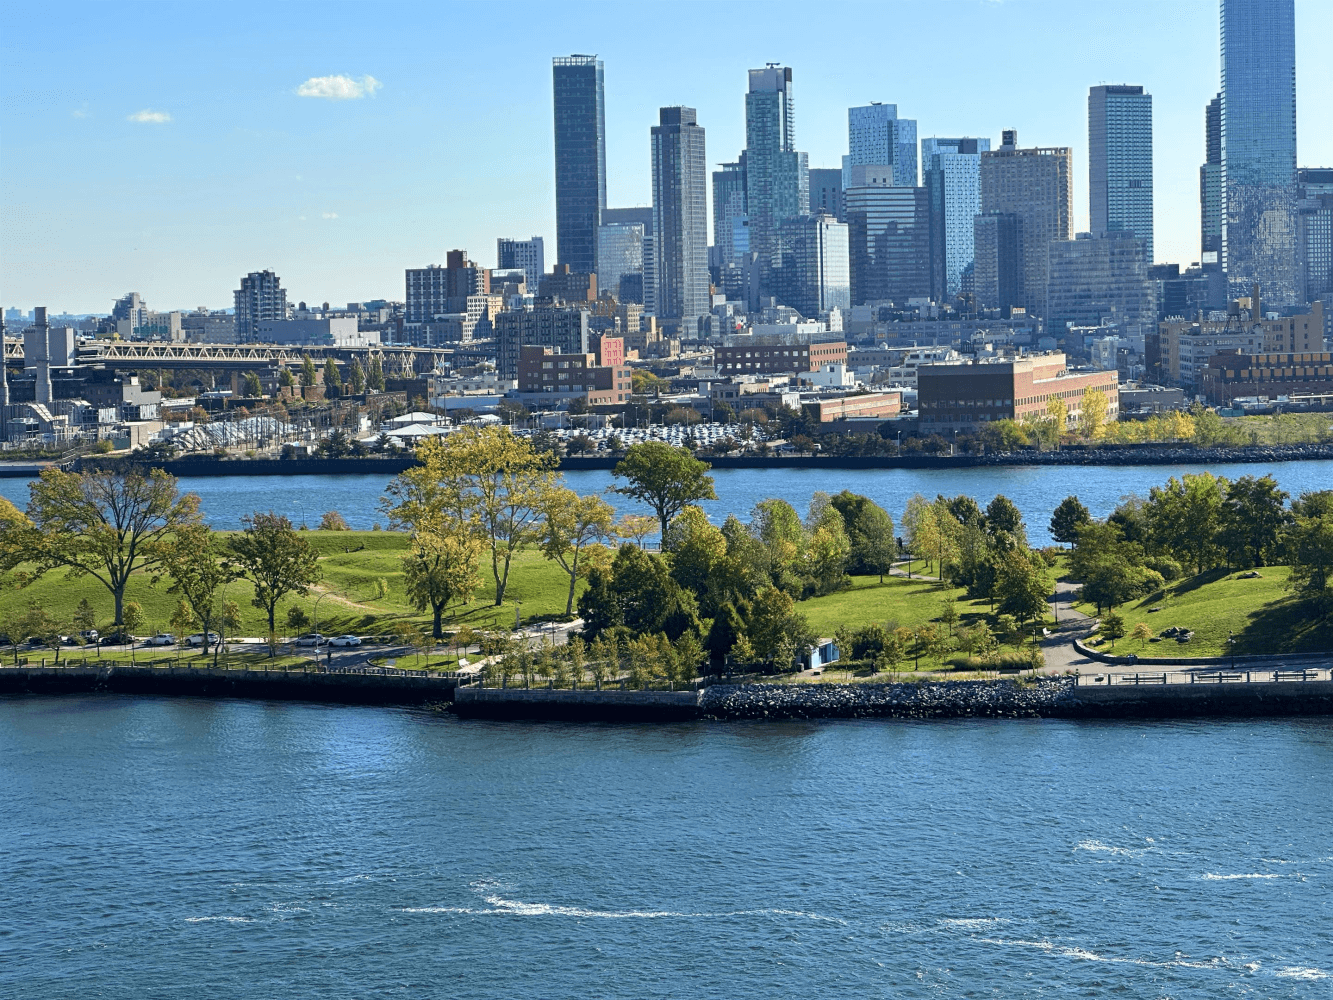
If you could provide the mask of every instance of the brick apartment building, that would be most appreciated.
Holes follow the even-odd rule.
[[[917,371],[919,420],[922,432],[945,430],[974,430],[988,422],[1006,419],[1020,421],[1028,415],[1044,416],[1050,399],[1062,398],[1067,407],[1070,426],[1080,423],[1084,394],[1093,389],[1101,390],[1107,398],[1107,422],[1118,420],[1118,377],[1115,371],[1068,372],[1064,353],[1054,353],[1017,359],[922,365]]]
[[[553,400],[585,396],[590,406],[628,402],[632,394],[631,368],[623,365],[597,366],[595,354],[556,354],[549,348],[537,346],[522,346],[518,369],[518,391],[521,397],[536,394]]]
[[[826,364],[847,364],[847,345],[845,340],[813,343],[745,344],[741,346],[719,346],[714,349],[715,368],[720,375],[784,374],[797,372],[818,371]]]
[[[1273,397],[1298,393],[1333,394],[1333,353],[1325,352],[1278,353],[1250,353],[1234,350],[1219,352],[1212,357],[1203,373],[1203,387],[1207,400],[1213,404],[1229,405],[1235,398],[1262,396]]]
[[[846,394],[820,397],[813,400],[803,399],[803,403],[813,407],[821,423],[850,419],[887,419],[898,416],[901,412],[901,392],[878,392],[876,393]]]

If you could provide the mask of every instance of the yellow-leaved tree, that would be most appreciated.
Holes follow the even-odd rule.
[[[1107,396],[1099,389],[1092,389],[1084,393],[1082,401],[1082,429],[1086,440],[1094,442],[1100,440],[1105,434],[1108,406]]]

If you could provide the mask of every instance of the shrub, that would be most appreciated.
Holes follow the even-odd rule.
[[[1153,556],[1144,560],[1144,566],[1159,573],[1164,581],[1169,582],[1182,578],[1184,574],[1183,566],[1176,560],[1163,556]]]
[[[1003,651],[984,656],[971,655],[963,653],[956,653],[947,658],[945,664],[955,670],[980,671],[1020,670],[1031,669],[1033,664],[1033,655],[1031,651]]]
[[[339,531],[346,531],[350,530],[349,526],[341,514],[336,511],[329,511],[323,515],[319,526],[319,530]]]

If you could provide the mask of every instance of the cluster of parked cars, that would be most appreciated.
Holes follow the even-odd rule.
[[[333,637],[327,637],[319,633],[312,632],[303,635],[294,640],[295,646],[310,647],[317,647],[327,645],[337,648],[342,647],[358,647],[363,643],[359,637],[350,634]]]

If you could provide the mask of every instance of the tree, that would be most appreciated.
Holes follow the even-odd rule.
[[[219,612],[216,600],[217,592],[236,577],[235,571],[224,555],[223,545],[209,526],[195,523],[178,529],[164,562],[164,568],[174,581],[167,592],[177,594],[189,610],[191,619],[200,623],[203,636],[202,654],[207,657],[210,648],[209,635],[214,628]]]
[[[1144,647],[1147,641],[1153,638],[1153,630],[1147,623],[1141,622],[1136,624],[1133,630],[1130,634],[1131,639],[1139,641],[1141,650]]]
[[[295,379],[290,369],[284,365],[279,371],[279,386],[289,388],[295,385]]]
[[[529,440],[514,436],[507,427],[465,427],[443,439],[429,438],[416,451],[419,465],[400,474],[390,483],[380,504],[393,523],[413,527],[443,522],[470,527],[488,549],[495,587],[495,607],[503,603],[513,559],[527,544],[539,540],[543,504],[548,493],[556,488],[555,455],[537,451]]]
[[[658,529],[658,522],[655,517],[644,515],[623,515],[617,523],[615,529],[617,536],[626,539],[633,538],[638,546],[642,548],[646,537]]]
[[[844,586],[847,581],[845,573],[851,550],[851,542],[845,529],[842,516],[831,503],[824,502],[817,505],[813,503],[808,537],[805,544],[804,567],[814,593],[818,595],[828,594]],[[827,495],[815,494],[826,502]]]
[[[1010,452],[1030,444],[1030,435],[1022,426],[1009,418],[984,424],[980,433],[984,445],[991,450],[999,452]]]
[[[884,574],[890,569],[897,550],[893,521],[887,512],[868,498],[845,490],[830,498],[830,503],[842,515],[851,546],[849,571],[857,573],[877,573],[882,583]]]
[[[1081,406],[1081,427],[1084,436],[1088,441],[1095,442],[1101,438],[1105,430],[1108,408],[1108,402],[1105,393],[1099,389],[1086,390],[1083,396]]]
[[[293,528],[291,521],[284,515],[256,512],[241,519],[245,530],[229,539],[229,548],[238,573],[252,582],[254,589],[252,605],[266,612],[270,638],[276,634],[275,616],[277,604],[287,594],[307,595],[310,586],[322,577],[317,551]]]
[[[288,609],[286,616],[286,622],[289,629],[293,634],[301,634],[310,624],[310,617],[301,606],[293,604]]]
[[[349,531],[350,528],[346,521],[340,513],[334,510],[323,513],[318,530],[337,531]]]
[[[382,393],[385,389],[385,376],[384,376],[381,356],[377,354],[371,357],[367,377],[367,385],[370,390]]]
[[[1089,510],[1072,494],[1063,500],[1052,514],[1050,525],[1051,536],[1058,542],[1072,544],[1078,541],[1078,529],[1084,525],[1091,523],[1092,519]]]
[[[187,601],[180,599],[168,623],[171,628],[176,632],[178,640],[182,641],[193,629],[197,621],[195,614]]]
[[[804,615],[796,611],[792,597],[771,586],[756,595],[744,634],[752,646],[755,658],[781,669],[789,668],[804,647],[814,643],[818,637],[811,628]]]
[[[349,375],[348,382],[352,395],[360,395],[364,392],[366,384],[366,376],[358,357],[353,357],[349,369]]]
[[[141,604],[135,601],[126,601],[122,610],[122,620],[119,624],[123,626],[123,631],[132,635],[142,629],[145,621],[145,616]]]
[[[199,499],[194,494],[179,495],[176,479],[159,470],[121,475],[109,472],[70,473],[48,469],[30,487],[29,524],[6,530],[3,552],[15,553],[35,567],[20,577],[20,583],[29,583],[52,569],[65,568],[70,579],[90,575],[113,594],[116,625],[123,625],[124,591],[134,571],[153,572],[161,567],[175,532],[199,521]]]
[[[1195,567],[1195,572],[1200,574],[1213,565],[1219,551],[1217,540],[1226,479],[1220,479],[1205,471],[1196,475],[1187,474],[1178,479],[1171,477],[1166,486],[1152,488],[1145,508],[1150,538],[1154,544]]]
[[[684,509],[672,522],[663,543],[663,550],[671,554],[670,571],[672,576],[682,587],[698,596],[703,607],[703,613],[711,617],[716,612],[716,607],[730,596],[731,575],[721,565],[726,559],[728,543],[725,534],[709,521],[701,508],[692,505]]]
[[[673,641],[690,628],[698,629],[697,605],[694,596],[683,588],[671,577],[665,560],[630,545],[622,545],[609,570],[595,569],[589,574],[587,588],[578,600],[578,612],[585,622],[584,633],[591,639],[619,625],[636,634],[664,632]]]
[[[1329,601],[1333,587],[1333,490],[1303,493],[1292,505],[1294,521],[1287,538],[1287,548],[1291,565],[1290,585],[1321,602]]]
[[[1118,614],[1114,612],[1109,612],[1102,618],[1099,629],[1100,634],[1111,641],[1112,649],[1116,640],[1125,636],[1126,632],[1124,619]]]
[[[997,494],[986,508],[985,515],[985,528],[993,538],[1003,532],[1017,539],[1024,539],[1024,525],[1021,513],[1015,504],[1002,494]]]
[[[64,629],[63,623],[46,609],[35,602],[31,602],[26,611],[14,624],[15,631],[31,642],[35,640],[55,653],[54,662],[58,666],[61,647],[61,633]]]
[[[458,525],[448,528],[434,528],[418,529],[413,533],[408,552],[402,557],[407,596],[417,611],[430,610],[433,621],[432,636],[438,640],[444,639],[442,623],[443,614],[450,603],[469,603],[481,583],[478,561],[481,555],[481,541],[475,534]]]
[[[307,387],[312,387],[316,384],[317,378],[317,370],[311,357],[307,354],[303,356],[301,382],[302,386]]]
[[[326,397],[332,398],[341,396],[343,385],[339,369],[335,359],[331,356],[326,359],[324,370],[324,384]]]
[[[82,631],[90,631],[96,628],[96,614],[88,599],[84,597],[80,601],[73,615],[73,623],[76,628]]]
[[[699,500],[716,499],[712,477],[706,475],[711,465],[694,457],[687,449],[673,447],[661,442],[650,441],[631,446],[615,467],[613,476],[629,480],[626,486],[618,487],[616,491],[646,504],[652,508],[657,516],[661,533],[664,537],[671,520],[687,506]]]
[[[956,603],[952,598],[946,598],[941,601],[941,612],[938,619],[947,627],[950,635],[954,635],[954,629],[960,618]]]
[[[260,398],[263,394],[262,384],[257,374],[253,372],[246,372],[244,376],[245,390],[247,396],[254,398]]]
[[[610,504],[597,495],[581,496],[567,488],[551,488],[540,500],[541,519],[539,544],[545,557],[557,563],[569,577],[565,615],[572,615],[577,581],[582,571],[580,561],[587,548],[612,536],[614,511]]]
[[[1000,563],[997,584],[1000,613],[1012,615],[1020,623],[1042,619],[1046,614],[1048,597],[1051,592],[1051,583],[1043,561],[1031,559],[1023,552],[1015,550],[1006,555]]]
[[[1046,407],[1047,415],[1053,427],[1051,433],[1052,442],[1057,448],[1068,426],[1068,407],[1064,399],[1058,396],[1052,396],[1048,399]]]
[[[1269,474],[1262,477],[1244,476],[1225,485],[1225,497],[1222,507],[1222,534],[1247,552],[1250,565],[1265,566],[1265,557],[1276,551],[1280,536],[1289,518],[1283,507],[1289,495],[1280,489],[1275,479]]]
[[[906,533],[909,552],[917,554],[920,558],[930,560],[938,548],[938,540],[940,528],[935,515],[935,508],[918,492],[910,498],[907,503],[903,522]]]

